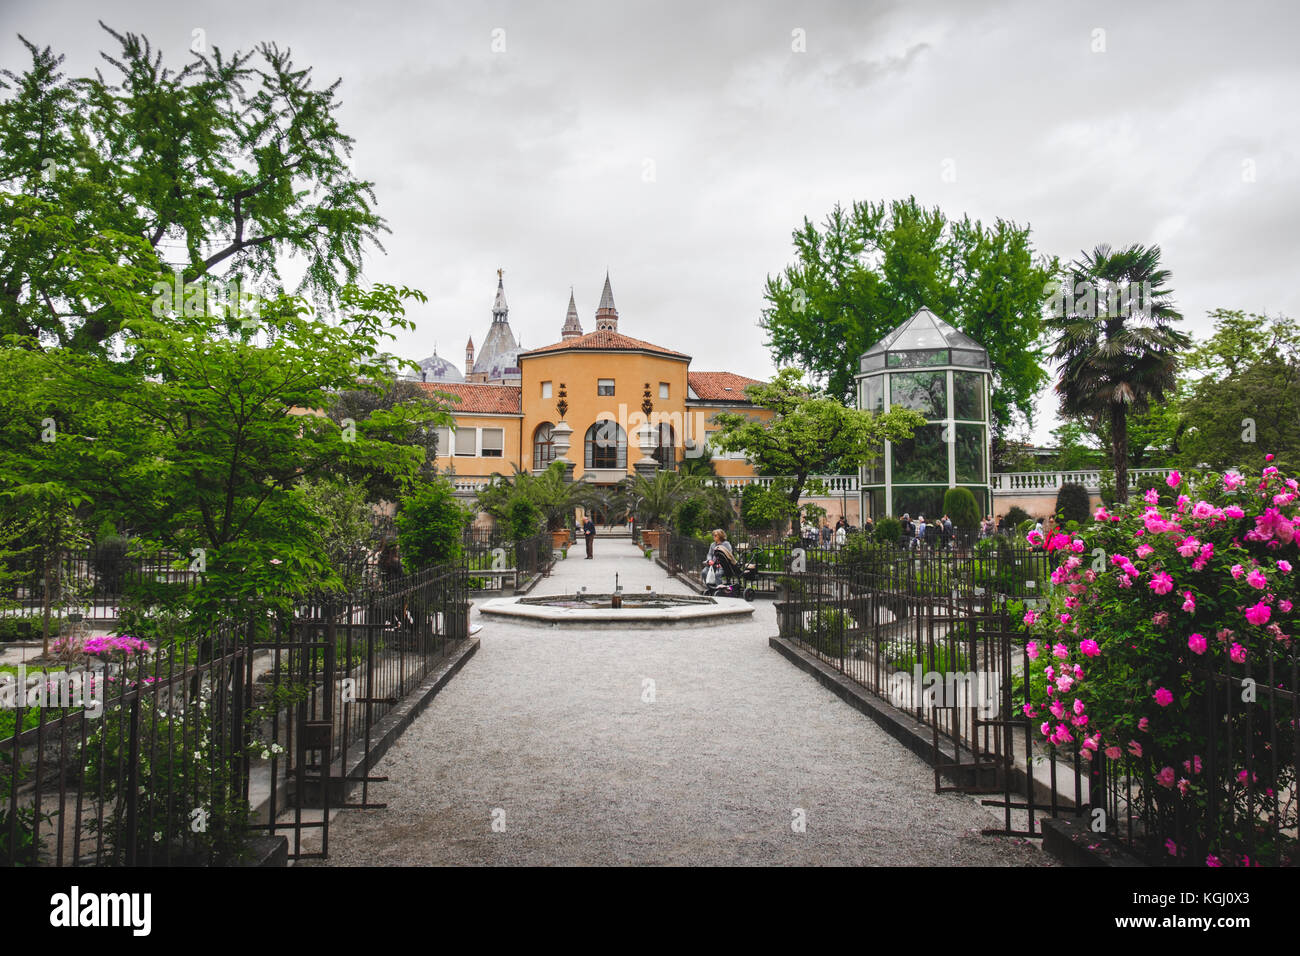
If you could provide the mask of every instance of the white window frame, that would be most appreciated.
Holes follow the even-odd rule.
[[[552,398],[553,385],[552,381],[545,381],[541,383],[541,398],[546,399]]]
[[[597,386],[597,395],[600,397],[612,397],[615,395],[616,383],[615,379],[598,379]],[[602,391],[608,386],[608,391]]]
[[[669,383],[665,382],[659,382],[659,399],[669,399]]]

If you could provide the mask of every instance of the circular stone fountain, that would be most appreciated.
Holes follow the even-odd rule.
[[[631,594],[620,592],[601,594],[583,593],[578,594],[492,599],[478,606],[481,614],[518,623],[534,623],[561,626],[607,626],[630,625],[639,627],[722,624],[750,617],[754,609],[751,603],[735,598],[653,593]]]

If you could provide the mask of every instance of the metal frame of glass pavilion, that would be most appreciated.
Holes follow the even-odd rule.
[[[909,441],[886,444],[882,455],[861,470],[862,514],[878,518],[885,515],[940,516],[944,491],[958,485],[971,489],[983,514],[991,514],[989,404],[992,374],[987,350],[924,307],[861,355],[857,379],[859,408],[881,413],[896,405],[910,408],[926,416],[928,424],[917,429]]]

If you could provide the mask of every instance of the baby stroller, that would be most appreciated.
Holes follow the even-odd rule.
[[[758,580],[757,564],[742,557],[733,559],[725,549],[716,549],[713,554],[713,559],[706,563],[704,571],[705,595],[741,598],[751,602],[756,592],[752,584]]]

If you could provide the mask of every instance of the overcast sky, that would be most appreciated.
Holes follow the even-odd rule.
[[[342,77],[340,125],[356,139],[355,170],[375,182],[380,211],[394,230],[367,266],[367,279],[418,286],[430,299],[396,349],[414,359],[437,350],[461,367],[467,334],[481,343],[502,266],[515,334],[529,347],[557,341],[572,284],[584,329],[590,332],[605,270],[610,271],[622,331],[693,355],[692,368],[766,376],[774,370],[758,326],[764,280],[792,260],[791,231],[807,216],[819,222],[836,202],[916,197],[952,216],[1029,223],[1036,249],[1068,259],[1097,244],[1159,243],[1189,330],[1207,332],[1206,311],[1220,307],[1300,315],[1296,254],[1300,145],[1296,44],[1300,5],[1293,2],[1020,2],[666,3],[419,3],[409,0],[282,2],[139,0],[0,0],[0,63],[20,71],[28,62],[15,34],[66,53],[69,73],[89,71],[108,38],[95,21],[144,34],[176,65],[185,61],[195,28],[227,51],[270,39],[290,48],[322,85]],[[1045,397],[1036,438],[1045,438],[1053,402]]]

